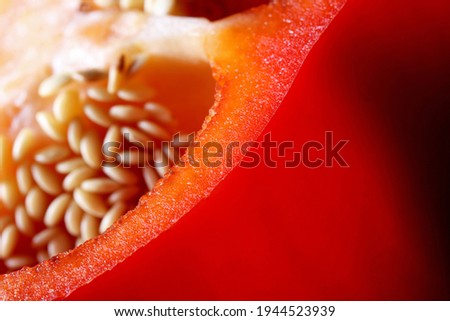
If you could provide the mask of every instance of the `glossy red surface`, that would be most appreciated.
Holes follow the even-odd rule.
[[[333,131],[335,139],[347,139],[351,141],[341,152],[351,167],[309,169],[301,167],[295,169],[259,167],[255,169],[237,169],[204,201],[172,228],[114,269],[72,294],[70,300],[332,300],[449,299],[448,258],[448,186],[449,143],[450,62],[450,27],[448,23],[449,1],[430,0],[426,2],[398,1],[350,1],[310,54],[291,91],[267,130],[278,141],[293,140],[298,148],[307,140],[323,140],[325,131]]]

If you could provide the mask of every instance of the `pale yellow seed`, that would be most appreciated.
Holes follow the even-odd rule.
[[[19,190],[22,194],[23,195],[27,194],[32,187],[34,183],[32,176],[30,165],[22,164],[17,169],[16,173],[18,186]]]
[[[47,250],[50,257],[52,257],[66,251],[70,250],[74,245],[74,243],[68,235],[64,234],[59,234],[54,238],[50,240],[47,246]]]
[[[94,0],[95,5],[96,5],[101,8],[106,8],[104,9],[110,8],[114,6],[118,3],[118,0]]]
[[[47,245],[50,240],[54,238],[58,235],[62,233],[61,229],[57,227],[52,227],[54,228],[48,228],[42,231],[35,235],[32,239],[31,244],[33,248],[41,248]]]
[[[128,127],[122,127],[121,130],[123,137],[127,140],[132,144],[149,149],[151,149],[153,146],[151,137],[147,135],[141,131],[134,128]]]
[[[81,157],[76,157],[78,158],[74,158],[67,160],[63,161],[57,164],[55,168],[58,173],[64,174],[68,174],[77,169],[87,164],[84,161]]]
[[[34,180],[41,189],[45,192],[52,195],[59,195],[62,191],[61,180],[55,172],[50,168],[40,164],[33,164],[31,168],[32,174]]]
[[[48,205],[48,199],[46,194],[38,187],[33,187],[26,196],[25,201],[25,205],[26,211],[30,217],[37,221],[41,221],[43,219],[46,209]]]
[[[127,206],[126,204],[122,202],[118,202],[111,207],[105,215],[101,221],[99,229],[99,233],[103,233],[111,226],[122,216],[127,212]]]
[[[0,186],[0,199],[2,200],[5,207],[10,210],[13,210],[18,203],[19,203],[21,195],[16,182],[16,181],[12,179],[2,183]]]
[[[37,261],[40,263],[49,259],[50,257],[47,251],[48,250],[39,250],[36,255]]]
[[[149,167],[145,167],[144,169],[143,167],[143,174],[144,180],[148,189],[148,191],[151,191],[159,179],[159,175],[157,173],[153,168]]]
[[[104,138],[103,143],[104,144],[106,144],[111,142],[115,142],[122,143],[121,131],[119,126],[115,125],[112,125],[108,130]]]
[[[147,101],[151,99],[155,96],[155,92],[152,88],[144,87],[134,87],[132,88],[123,89],[119,90],[117,94],[119,98],[125,101],[132,102],[142,102]]]
[[[158,16],[162,16],[167,15],[171,13],[175,6],[175,0],[145,0],[144,7],[145,12],[149,13],[150,14]]]
[[[48,97],[56,94],[66,85],[71,81],[71,79],[70,75],[66,74],[54,74],[42,81],[39,87],[38,92],[41,97]]]
[[[95,176],[97,172],[95,169],[90,168],[86,166],[81,166],[83,167],[76,168],[65,177],[63,183],[63,187],[65,191],[72,191],[79,187],[80,187],[84,180],[91,178]]]
[[[141,130],[147,134],[151,135],[151,136],[161,140],[168,140],[171,138],[171,134],[165,129],[161,126],[154,122],[150,121],[139,121],[137,125]]]
[[[87,89],[86,93],[89,98],[96,101],[101,102],[105,102],[105,103],[114,101],[116,99],[115,95],[111,94],[106,90],[100,87],[91,87]]]
[[[64,219],[65,226],[69,234],[76,237],[80,235],[80,226],[83,215],[83,211],[78,205],[75,201],[72,201],[67,210],[65,214]]]
[[[34,224],[32,220],[26,211],[25,207],[22,205],[20,205],[16,207],[15,214],[15,223],[18,229],[21,233],[26,235],[29,236],[33,236],[34,234]]]
[[[108,93],[113,94],[117,93],[121,86],[123,81],[123,75],[121,71],[115,66],[109,68],[108,79],[107,89]]]
[[[2,233],[2,241],[0,251],[0,257],[5,258],[7,258],[11,256],[15,249],[17,245],[19,238],[19,232],[16,226],[12,224],[5,227],[5,228]]]
[[[84,135],[80,144],[80,149],[81,155],[86,163],[88,165],[93,168],[98,168],[101,166],[103,158],[102,149],[102,142],[99,137],[95,131],[91,131]]]
[[[124,187],[118,190],[111,194],[108,198],[108,203],[111,205],[121,201],[126,202],[136,197],[138,197],[139,188],[136,186],[127,186],[129,187]]]
[[[80,119],[74,119],[70,124],[69,123],[67,136],[69,145],[71,149],[74,153],[79,154],[80,152],[80,148],[81,140],[83,136],[83,126]]]
[[[13,159],[18,162],[25,158],[30,154],[31,154],[36,147],[37,139],[36,141],[36,136],[32,129],[28,128],[23,128],[17,135],[13,145],[12,152]]]
[[[82,108],[79,91],[74,89],[67,89],[67,90],[60,92],[55,99],[53,105],[53,113],[56,120],[60,122],[67,123],[74,119],[82,114]]]
[[[110,116],[118,121],[132,123],[139,121],[148,117],[149,113],[144,109],[137,107],[129,105],[116,105],[112,107],[111,107],[109,111]]]
[[[103,172],[110,178],[119,183],[124,184],[136,184],[138,181],[138,177],[131,171],[121,167],[103,167]]]
[[[117,190],[120,186],[120,184],[108,178],[93,178],[91,179],[86,180],[82,183],[81,187],[84,191],[97,194],[109,194]]]
[[[98,195],[84,191],[79,188],[74,191],[74,198],[76,202],[83,211],[93,216],[101,218],[106,214],[107,208],[102,198]]]
[[[17,255],[9,258],[4,261],[5,266],[10,270],[12,271],[17,270],[25,266],[29,266],[29,267],[33,266],[36,262],[36,261],[32,256],[26,255]]]
[[[60,223],[63,219],[65,213],[72,199],[71,194],[61,194],[51,202],[46,211],[44,218],[44,224],[48,227],[53,227]]]
[[[160,104],[154,103],[147,103],[144,105],[144,109],[149,112],[152,117],[160,122],[164,124],[172,124],[174,120],[172,114],[169,109],[164,106]]]
[[[96,217],[86,214],[83,218],[81,222],[81,237],[82,241],[86,241],[95,237],[99,234],[99,230],[100,220]]]
[[[78,82],[88,82],[101,80],[106,78],[108,73],[104,70],[98,69],[87,69],[89,70],[79,71],[72,74],[72,79],[73,79]]]
[[[36,120],[43,132],[50,138],[58,142],[65,142],[66,136],[66,126],[62,123],[57,120],[52,113],[45,111],[41,111],[36,114]]]
[[[120,0],[119,3],[121,9],[124,10],[143,10],[144,4],[144,0]]]
[[[35,154],[34,159],[37,162],[43,164],[53,164],[58,162],[64,159],[68,156],[70,155],[70,151],[67,147],[58,145],[52,145],[40,150]]]
[[[101,107],[90,104],[89,104],[84,107],[84,112],[87,117],[94,123],[103,127],[109,127],[112,123],[112,121],[109,115],[108,111]]]

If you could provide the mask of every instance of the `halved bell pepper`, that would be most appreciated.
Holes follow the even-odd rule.
[[[206,39],[205,47],[217,85],[214,104],[196,136],[196,141],[203,145],[207,142],[216,142],[226,146],[234,142],[255,141],[272,117],[288,91],[295,77],[312,46],[344,4],[345,0],[275,0],[268,5],[264,5],[215,22]],[[196,150],[192,158],[184,157],[185,166],[174,166],[169,175],[163,178],[151,192],[141,198],[138,206],[127,214],[103,234],[69,251],[31,268],[26,268],[0,277],[0,298],[8,300],[40,300],[61,299],[106,271],[111,269],[173,225],[211,192],[242,159],[244,155],[241,150],[236,148],[231,167],[224,162],[218,167],[192,166],[192,159],[202,165],[202,150]]]

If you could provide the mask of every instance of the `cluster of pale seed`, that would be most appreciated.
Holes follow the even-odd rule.
[[[165,15],[169,14],[174,10],[176,2],[175,0],[94,0],[94,4],[99,8],[102,9],[117,8],[121,10],[136,10],[143,11],[152,15]]]
[[[6,135],[0,135],[0,160],[3,172],[8,161],[17,173],[2,173],[3,179],[0,183],[0,210],[11,214],[0,216],[0,271],[3,263],[7,270],[14,270],[26,265],[30,266],[70,249],[79,244],[102,233],[120,217],[136,205],[139,196],[152,189],[157,180],[169,170],[170,162],[159,167],[150,166],[149,162],[165,157],[174,159],[168,150],[159,148],[157,143],[151,151],[141,146],[148,146],[148,142],[156,142],[171,139],[170,125],[173,121],[170,111],[162,105],[152,102],[154,90],[133,80],[133,76],[141,69],[147,57],[137,56],[128,63],[123,54],[117,63],[108,70],[89,70],[68,74],[54,74],[42,82],[38,92],[41,97],[50,97],[54,100],[51,110],[40,111],[36,115],[37,128],[29,127],[22,128],[12,142]],[[116,167],[101,166],[103,161],[108,161],[102,151],[102,146],[109,142],[119,142],[122,146],[117,150],[122,164]],[[43,143],[39,136],[46,135],[49,142]],[[20,253],[18,248],[25,248],[28,253]],[[123,141],[134,148],[126,148]],[[143,164],[142,153],[146,155]]]

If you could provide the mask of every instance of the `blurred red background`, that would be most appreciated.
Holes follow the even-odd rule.
[[[350,141],[341,152],[351,167],[309,169],[302,167],[294,169],[259,167],[255,169],[238,168],[204,201],[172,228],[122,264],[71,295],[72,300],[369,300],[450,299],[448,247],[449,241],[449,186],[450,30],[448,16],[450,1],[379,0],[375,1],[349,0],[347,5],[313,49],[284,103],[267,129],[276,141],[293,140],[298,148],[308,140],[323,141],[324,131],[333,131],[335,139],[346,139]]]

